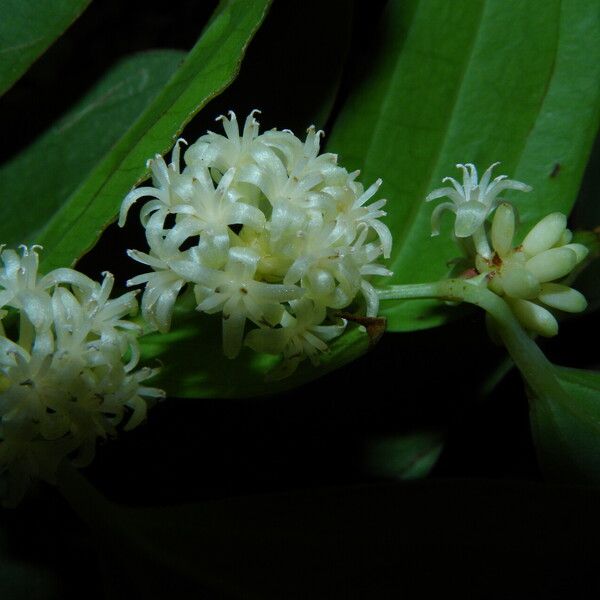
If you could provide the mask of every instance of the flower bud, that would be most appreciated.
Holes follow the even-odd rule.
[[[540,283],[533,273],[524,267],[520,268],[518,267],[509,269],[502,275],[501,279],[504,293],[509,296],[516,298],[529,299],[535,299],[538,295],[540,291]]]
[[[554,337],[558,332],[558,323],[556,319],[548,310],[537,304],[528,300],[516,299],[510,299],[506,300],[523,327],[544,337]]]
[[[587,301],[581,293],[574,289],[564,285],[553,283],[545,283],[540,286],[539,300],[550,307],[570,313],[576,313],[584,311],[587,307]]]
[[[529,256],[535,256],[555,246],[561,239],[566,228],[567,219],[564,214],[556,212],[548,215],[538,222],[525,237],[522,243],[522,250]]]
[[[492,222],[491,236],[492,246],[500,257],[505,256],[512,248],[512,244],[515,231],[515,219],[514,210],[512,206],[506,203],[502,203],[497,209]]]
[[[559,247],[546,250],[534,256],[528,260],[525,266],[538,280],[541,283],[552,281],[564,277],[574,268],[577,263],[577,255],[573,249],[566,247]]]

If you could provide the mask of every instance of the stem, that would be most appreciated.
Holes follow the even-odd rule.
[[[377,291],[380,299],[436,298],[443,300],[468,302],[482,308],[488,312],[497,324],[498,331],[509,353],[533,391],[540,399],[560,401],[568,406],[568,397],[558,380],[554,368],[537,345],[528,335],[503,299],[485,287],[479,286],[462,279],[449,279],[431,283],[393,286]]]
[[[433,283],[398,285],[390,286],[386,288],[376,290],[380,300],[395,299],[393,300],[406,299],[431,298],[442,298],[444,295],[440,287],[440,282]]]
[[[496,367],[479,390],[479,396],[484,397],[489,396],[490,394],[507,375],[511,371],[515,364],[511,357],[506,355]]]

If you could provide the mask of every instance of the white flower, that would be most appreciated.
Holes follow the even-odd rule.
[[[491,260],[478,256],[476,264],[479,272],[487,274],[490,289],[503,296],[525,328],[547,337],[558,334],[558,322],[548,308],[577,313],[585,310],[587,303],[583,295],[570,287],[556,281],[565,277],[584,259],[588,251],[585,246],[571,242],[571,233],[566,227],[567,221],[565,215],[558,213],[549,214],[536,224],[526,236],[520,246],[513,247],[515,224],[514,208],[507,204],[501,204],[497,210],[492,223],[491,237],[494,254]]]
[[[347,324],[346,320],[340,319],[338,323],[330,325],[322,325],[326,317],[325,308],[307,299],[290,301],[291,313],[286,311],[283,315],[280,323],[280,327],[274,328],[265,327],[252,330],[246,338],[245,344],[258,352],[283,355],[283,360],[270,376],[272,380],[281,379],[292,374],[303,359],[307,356],[315,366],[319,364],[320,356],[328,351],[327,343],[342,334]]]
[[[432,236],[439,235],[439,220],[442,213],[447,209],[457,214],[454,230],[456,237],[463,238],[474,235],[478,229],[482,227],[489,214],[503,201],[498,195],[505,190],[510,189],[528,192],[533,188],[523,183],[509,179],[504,175],[498,176],[490,183],[492,170],[500,163],[493,163],[485,172],[479,182],[477,171],[474,164],[456,164],[456,167],[463,170],[463,181],[462,185],[452,177],[446,177],[442,181],[451,183],[452,187],[439,188],[431,192],[426,198],[426,203],[447,196],[453,202],[445,202],[437,206],[432,214]]]
[[[386,202],[384,198],[369,205],[365,204],[378,190],[383,180],[379,179],[364,192],[360,184],[355,183],[352,178],[358,174],[353,172],[345,186],[336,186],[326,187],[323,191],[327,193],[335,203],[335,214],[336,228],[342,232],[347,243],[351,243],[358,233],[360,226],[365,225],[375,231],[381,244],[382,253],[384,258],[390,258],[392,246],[392,236],[387,226],[378,219],[387,215],[382,209]]]
[[[45,329],[50,325],[50,314],[44,310],[46,298],[43,288],[39,285],[38,270],[39,258],[36,251],[42,247],[35,245],[30,248],[24,246],[20,246],[21,256],[14,249],[4,249],[0,245],[0,256],[3,262],[3,266],[0,270],[0,308],[7,306],[23,311],[36,328]]]
[[[303,142],[288,130],[260,132],[253,110],[240,133],[235,113],[221,118],[226,136],[210,132],[191,145],[185,154],[186,165],[182,172],[175,158],[167,175],[155,176],[155,188],[143,188],[146,192],[132,191],[123,203],[122,217],[134,199],[146,195],[153,197],[141,210],[150,252],[130,251],[130,255],[154,271],[134,278],[128,284],[146,283],[141,308],[148,321],[163,332],[168,329],[176,297],[186,283],[193,284],[199,311],[223,314],[223,347],[228,358],[238,354],[245,334],[257,326],[263,331],[285,329],[297,322],[291,305],[302,297],[319,322],[310,322],[316,328],[327,319],[328,310],[349,307],[362,292],[368,317],[377,315],[378,299],[369,277],[391,275],[377,260],[391,255],[392,236],[381,220],[385,199],[369,203],[380,187],[380,179],[366,190],[356,179],[359,172],[349,173],[337,164],[337,155],[319,152],[322,132],[310,127]],[[303,346],[302,359],[311,355],[308,346]],[[250,338],[271,339],[266,332]],[[174,223],[166,220],[167,214],[174,215]]]
[[[248,248],[232,248],[229,252],[229,258],[223,270],[215,270],[202,266],[199,262],[187,261],[180,261],[172,264],[172,268],[185,277],[196,284],[194,289],[198,305],[196,310],[210,314],[222,312],[223,330],[223,349],[226,356],[232,358],[237,355],[241,347],[246,320],[251,319],[255,324],[274,325],[278,323],[284,310],[282,303],[301,297],[304,290],[292,285],[273,284],[254,280],[259,256]]]
[[[230,169],[223,175],[216,188],[207,167],[198,167],[196,171],[189,200],[174,207],[172,211],[177,217],[175,228],[185,230],[185,238],[200,235],[208,249],[212,246],[220,250],[219,255],[223,257],[229,247],[230,227],[234,225],[243,225],[258,230],[262,229],[265,224],[265,216],[259,209],[242,201],[237,193],[231,186],[235,173],[235,168]]]
[[[103,273],[104,280],[100,284],[74,269],[60,268],[41,278],[40,285],[45,289],[61,284],[67,284],[71,286],[74,297],[73,306],[77,308],[89,331],[99,336],[101,340],[112,344],[125,345],[141,332],[142,327],[122,317],[133,316],[137,312],[138,306],[136,299],[137,291],[127,293],[115,299],[109,299],[114,285],[114,276],[108,272]],[[59,295],[65,293],[66,289],[59,289]]]
[[[223,115],[219,116],[216,120],[222,122],[226,136],[210,132],[198,139],[186,152],[184,156],[187,164],[193,171],[196,165],[209,166],[217,170],[222,174],[233,167],[240,167],[251,160],[251,152],[255,145],[259,130],[258,121],[253,117],[261,112],[257,110],[253,110],[247,118],[241,136],[240,135],[236,116],[233,111],[229,111],[229,118]]]
[[[153,186],[147,186],[134,189],[123,200],[118,221],[119,226],[123,226],[130,208],[139,198],[150,197],[155,199],[146,203],[141,213],[141,221],[145,224],[150,215],[156,211],[160,211],[166,214],[170,212],[173,206],[178,204],[190,196],[192,187],[192,176],[189,172],[180,174],[180,143],[187,143],[182,139],[178,139],[172,153],[172,160],[168,166],[162,156],[158,154],[147,162],[147,167],[152,171]]]
[[[144,419],[148,400],[165,395],[159,390],[142,384],[157,371],[150,369],[136,369],[139,356],[136,338],[141,328],[123,317],[137,310],[134,292],[110,300],[114,279],[107,272],[101,285],[73,269],[57,269],[42,277],[37,274],[37,253],[24,247],[21,258],[10,249],[3,252],[5,268],[0,275],[4,290],[13,292],[4,294],[4,300],[18,312],[18,339],[11,339],[2,328],[0,339],[0,479],[8,484],[6,502],[14,505],[23,494],[30,480],[37,477],[53,482],[57,465],[69,455],[76,465],[85,465],[92,459],[97,438],[115,434],[118,425],[126,420],[125,430],[134,427]],[[36,305],[22,301],[33,290],[36,297]]]
[[[169,331],[174,304],[181,290],[188,282],[172,270],[170,265],[173,260],[180,260],[183,255],[178,248],[185,239],[180,236],[180,230],[168,232],[163,229],[164,221],[164,214],[157,212],[149,218],[146,230],[146,236],[151,249],[149,254],[134,250],[129,250],[128,255],[136,261],[151,267],[152,271],[134,277],[127,281],[128,287],[143,283],[147,284],[142,299],[142,315],[149,324],[162,332]]]
[[[239,181],[256,187],[264,196],[272,207],[276,207],[284,205],[294,206],[303,209],[318,208],[324,197],[317,188],[323,183],[323,177],[317,170],[306,174],[289,172],[284,163],[276,153],[266,146],[262,146],[252,153],[253,162],[244,166],[239,172]]]

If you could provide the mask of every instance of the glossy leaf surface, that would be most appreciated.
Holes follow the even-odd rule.
[[[456,176],[455,163],[473,162],[483,169],[493,162],[502,161],[498,171],[534,186],[530,194],[509,193],[505,196],[520,208],[523,227],[554,210],[570,212],[598,125],[600,102],[600,45],[588,43],[600,35],[600,6],[583,0],[552,1],[535,11],[530,4],[512,0],[504,2],[418,1],[388,3],[379,31],[373,37],[377,44],[355,89],[334,126],[327,148],[340,153],[343,163],[362,170],[362,178],[368,183],[380,176],[385,180],[380,192],[388,198],[388,223],[394,235],[394,251],[389,265],[395,274],[392,282],[408,283],[439,279],[448,273],[447,262],[459,253],[450,235],[450,222],[445,222],[440,237],[430,240],[430,218],[432,206],[422,202],[427,193],[440,186],[443,176]],[[437,325],[448,319],[448,311],[439,311],[435,302],[388,302],[384,311],[392,330],[412,330]]]
[[[131,56],[112,68],[98,84],[67,114],[20,154],[0,167],[0,197],[9,200],[4,203],[3,218],[0,224],[0,240],[10,246],[26,243],[38,243],[40,234],[48,220],[68,202],[70,197],[159,92],[177,68],[186,53],[178,51],[152,51]]]

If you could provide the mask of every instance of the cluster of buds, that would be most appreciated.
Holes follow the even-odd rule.
[[[335,154],[319,154],[321,132],[310,127],[304,142],[288,130],[259,132],[254,110],[246,120],[241,135],[234,112],[221,117],[226,136],[211,132],[201,137],[184,153],[185,167],[180,164],[181,140],[176,144],[168,166],[160,155],[149,161],[154,185],[134,189],[124,200],[119,221],[122,226],[130,206],[141,197],[149,198],[140,211],[150,252],[128,251],[131,257],[153,269],[149,272],[131,279],[127,285],[146,284],[141,304],[144,318],[161,332],[169,329],[175,302],[184,285],[193,286],[198,311],[222,316],[224,355],[234,359],[244,343],[259,352],[283,355],[279,376],[288,376],[305,357],[316,363],[331,339],[341,334],[346,324],[335,312],[352,304],[359,293],[364,297],[366,316],[377,316],[379,299],[368,279],[374,275],[390,275],[389,271],[376,261],[381,257],[390,257],[392,234],[381,221],[385,199],[368,203],[378,190],[381,179],[366,189],[357,180],[358,172],[350,173],[338,165]]]
[[[76,466],[85,466],[93,458],[97,439],[115,434],[118,426],[125,420],[124,429],[132,429],[145,418],[148,401],[165,395],[162,391],[142,384],[156,372],[147,368],[136,369],[139,356],[137,340],[141,328],[124,317],[138,310],[135,294],[130,292],[111,300],[113,277],[107,272],[101,284],[72,269],[59,268],[43,276],[39,276],[37,247],[22,247],[20,253],[10,249],[1,249],[0,286],[0,491],[6,504],[17,504],[33,477],[53,481],[59,463],[68,456]]]
[[[435,190],[426,197],[427,202],[447,195],[454,203],[443,203],[434,210],[432,217],[433,236],[438,234],[440,213],[447,208],[457,213],[454,233],[457,238],[470,238],[474,244],[464,246],[472,249],[470,259],[481,279],[491,290],[504,298],[524,328],[536,334],[548,337],[558,334],[558,323],[552,309],[576,314],[586,309],[587,303],[583,295],[567,285],[563,281],[586,256],[588,251],[582,244],[572,243],[572,234],[567,228],[567,216],[557,212],[546,216],[533,227],[518,246],[514,244],[516,212],[514,207],[497,196],[500,192],[507,189],[529,191],[531,187],[499,175],[490,185],[491,173],[498,162],[486,170],[480,182],[474,165],[456,165],[464,171],[463,185],[451,178],[446,178],[453,186]],[[486,218],[495,211],[491,227],[487,227]]]

